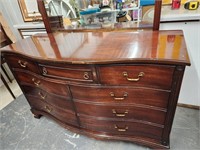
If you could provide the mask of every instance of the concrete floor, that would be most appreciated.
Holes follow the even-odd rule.
[[[135,143],[116,141],[100,141],[77,134],[69,131],[63,128],[53,121],[45,117],[41,117],[40,119],[35,119],[30,111],[30,108],[23,94],[7,106],[0,111],[1,118],[0,127],[0,139],[1,137],[0,146],[0,150],[64,150],[126,150],[146,150],[150,148],[148,148],[134,144]],[[186,108],[178,107],[176,113],[171,134],[171,150],[199,150],[200,146],[199,115],[200,117],[199,110],[188,109]]]

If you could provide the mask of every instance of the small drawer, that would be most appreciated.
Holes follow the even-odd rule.
[[[162,136],[163,127],[154,126],[149,124],[145,124],[141,122],[136,122],[119,121],[101,120],[90,118],[84,117],[80,117],[80,123],[82,128],[85,128],[92,131],[96,131],[104,133],[113,135],[130,136],[135,136],[143,138],[152,138],[160,140]]]
[[[18,81],[21,85],[27,84],[30,85],[37,87],[38,87],[45,90],[50,93],[58,95],[65,96],[67,98],[71,97],[69,95],[69,94],[68,90],[67,85],[55,82],[50,81],[41,76],[30,73],[25,72],[21,71],[15,71],[15,74]]]
[[[126,105],[135,104],[143,105],[152,106],[158,107],[166,109],[167,108],[170,92],[161,90],[146,88],[147,89],[141,88],[129,87],[109,86],[70,86],[70,89],[72,93],[73,99],[76,101],[81,101],[89,103],[93,103],[108,104],[108,103],[121,105],[126,104]]]
[[[6,59],[6,61],[11,68],[13,69],[18,68],[18,69],[22,69],[33,72],[38,73],[39,73],[38,67],[36,63],[32,62],[32,61],[22,57],[14,55],[6,55],[4,56]]]
[[[141,87],[145,87],[161,89],[171,89],[172,79],[173,78],[174,66],[154,65],[112,65],[108,66],[102,66],[98,67],[98,70],[100,78],[100,82],[105,85],[125,85]]]
[[[27,96],[29,103],[32,109],[34,109],[45,112],[51,115],[56,118],[62,122],[69,124],[71,124],[77,126],[78,126],[77,119],[75,113],[73,111],[65,110],[59,108],[51,105],[34,97],[30,96]]]
[[[133,106],[121,106],[103,105],[94,105],[76,102],[76,104],[75,102],[77,112],[80,116],[83,115],[91,116],[96,117],[103,118],[101,117],[107,118],[124,119],[133,120],[137,120],[149,122],[163,125],[165,120],[166,113],[165,111],[161,111],[150,108],[137,107]]]
[[[41,74],[44,76],[53,78],[66,80],[78,82],[87,82],[91,83],[93,82],[93,78],[92,69],[88,66],[69,65],[65,65],[61,66],[57,65],[53,66],[54,65],[47,65],[39,64],[39,67],[41,71]]]
[[[73,111],[74,109],[73,110],[71,99],[70,101],[69,97],[65,97],[57,96],[53,94],[49,94],[49,93],[42,89],[30,86],[24,85],[22,86],[21,86],[26,95],[35,97],[50,104],[59,108],[60,108]]]

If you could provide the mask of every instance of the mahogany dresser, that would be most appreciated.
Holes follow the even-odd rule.
[[[169,139],[184,71],[186,65],[190,65],[190,63],[184,38],[182,31],[139,31],[135,32],[88,32],[76,33],[58,32],[50,34],[38,34],[26,39],[24,39],[1,49],[2,58],[7,62],[30,105],[32,112],[37,119],[43,115],[51,118],[69,130],[92,137],[99,139],[107,139],[129,141],[133,142],[153,148],[169,148]]]

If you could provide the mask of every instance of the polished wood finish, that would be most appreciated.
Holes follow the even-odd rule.
[[[33,59],[38,57],[39,61],[44,63],[44,60],[47,60],[52,65],[54,60],[60,63],[55,65],[63,66],[67,64],[77,64],[81,65],[86,64],[105,64],[122,63],[120,62],[129,63],[137,63],[162,64],[189,65],[190,63],[188,55],[184,37],[182,31],[148,31],[126,32],[100,32],[96,33],[90,32],[76,33],[58,32],[50,34],[38,34],[8,46],[2,49],[9,50],[11,56],[13,52],[16,58],[18,56],[22,59],[27,59],[31,61],[36,61]],[[15,52],[24,54],[25,56],[21,58],[21,55],[16,55]],[[31,56],[32,58],[26,56]]]
[[[2,57],[6,60],[30,105],[32,112],[37,119],[44,115],[50,117],[68,129],[83,134],[100,139],[111,139],[129,141],[155,148],[169,148],[169,137],[175,112],[185,66],[190,64],[182,31],[140,31],[138,32],[121,32],[76,33],[58,32],[51,34],[38,34],[29,38],[20,41],[1,49]]]
[[[41,13],[42,19],[44,23],[47,33],[51,33],[52,31],[49,17],[48,17],[45,7],[44,1],[42,0],[37,0],[38,8],[39,12]]]
[[[162,5],[162,0],[155,0],[154,13],[153,28],[154,31],[159,30],[160,24],[161,11]]]

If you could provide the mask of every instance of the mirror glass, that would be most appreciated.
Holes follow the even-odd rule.
[[[100,0],[45,0],[45,8],[47,12],[48,16],[52,17],[57,16],[61,16],[64,27],[71,26],[76,26],[80,25],[86,27],[93,27],[91,28],[97,27],[101,28],[112,27],[116,28],[117,27],[121,28],[121,26],[126,28],[138,26],[141,22],[145,22],[144,24],[152,23],[153,21],[154,11],[152,11],[154,8],[155,0]],[[55,19],[49,19],[54,20]]]

